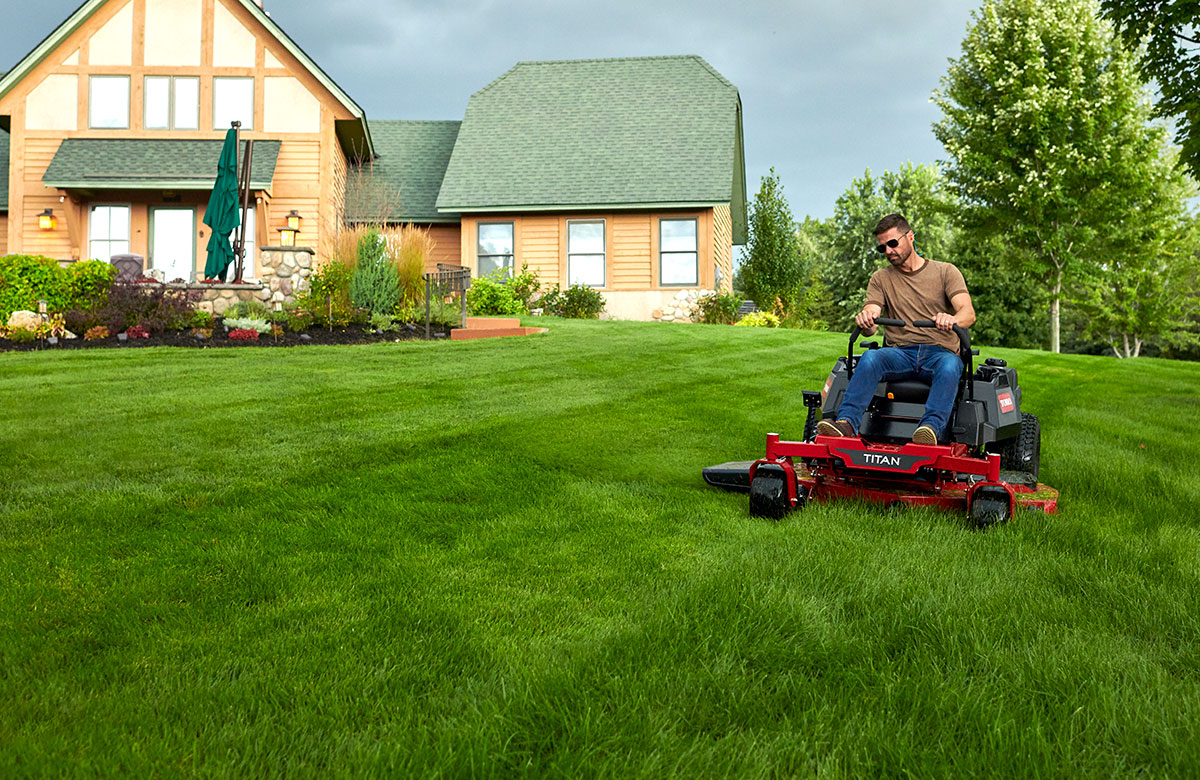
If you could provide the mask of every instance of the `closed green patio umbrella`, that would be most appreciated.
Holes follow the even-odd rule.
[[[217,175],[203,221],[212,230],[207,246],[208,255],[205,270],[205,279],[224,279],[228,268],[235,258],[230,242],[230,235],[240,224],[237,166],[237,129],[231,128],[227,133],[220,155]]]

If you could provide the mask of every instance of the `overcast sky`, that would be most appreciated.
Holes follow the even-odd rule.
[[[951,57],[958,57],[971,12],[982,0],[751,0],[738,4],[722,0],[610,0],[604,4],[571,0],[466,0],[448,3],[417,0],[264,0],[271,17],[374,119],[461,119],[469,96],[521,60],[699,54],[738,88],[743,103],[747,186],[751,195],[774,165],[796,218],[831,216],[837,196],[863,171],[896,170],[903,162],[934,163],[946,155],[929,128],[941,113],[928,101]],[[18,12],[13,2],[0,29],[0,69],[9,70],[80,5],[80,0],[39,0]]]

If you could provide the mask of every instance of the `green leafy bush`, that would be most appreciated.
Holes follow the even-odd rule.
[[[508,280],[508,284],[512,288],[515,295],[522,303],[527,311],[532,308],[532,300],[540,289],[540,281],[536,272],[529,270],[528,265],[523,264],[521,272]]]
[[[204,329],[211,329],[213,325],[214,315],[207,311],[198,309],[194,312],[188,325],[188,327]]]
[[[297,297],[298,307],[313,313],[313,323],[322,326],[345,326],[351,321],[354,307],[350,299],[349,287],[353,270],[341,262],[327,261],[316,268],[309,278],[309,289]]]
[[[306,309],[299,307],[294,307],[284,310],[284,324],[287,330],[294,332],[302,332],[306,330],[314,324],[315,318],[312,312]]]
[[[402,327],[398,318],[392,315],[377,312],[371,315],[369,321],[370,327],[379,333],[399,331]]]
[[[400,299],[400,279],[396,268],[388,258],[386,242],[377,230],[372,229],[360,238],[358,246],[358,261],[349,283],[350,299],[356,308],[364,309],[371,313],[390,314]]]
[[[698,307],[699,321],[708,324],[732,324],[736,321],[738,310],[743,300],[734,294],[713,293],[701,297],[697,302]]]
[[[547,313],[566,318],[585,319],[596,319],[604,308],[606,301],[597,289],[581,285],[573,285],[563,292],[557,284],[538,301]]]
[[[761,327],[776,328],[780,327],[780,319],[774,314],[767,312],[758,311],[747,314],[735,323],[736,326],[753,327]]]
[[[65,268],[52,258],[43,256],[14,254],[0,257],[0,316],[5,318],[14,311],[21,310],[37,311],[38,301],[45,299],[49,312],[64,312],[74,309],[96,308],[104,303],[117,272],[111,264],[96,260],[77,262]]]
[[[499,269],[491,274],[472,280],[471,286],[467,291],[467,307],[470,314],[478,316],[510,316],[528,314],[527,305],[518,296],[516,290],[505,275],[505,269]]]

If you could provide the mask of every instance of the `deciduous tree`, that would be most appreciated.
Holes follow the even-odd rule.
[[[1097,0],[987,0],[976,13],[962,45],[962,56],[953,61],[933,99],[945,115],[933,128],[952,160],[946,174],[963,200],[965,228],[1003,241],[1048,290],[1050,349],[1060,349],[1060,306],[1066,295],[1088,283],[1099,270],[1102,238],[1122,228],[1137,205],[1128,193],[1139,190],[1156,157],[1156,142],[1148,125],[1149,106],[1132,56],[1098,14]]]
[[[1200,4],[1195,0],[1102,0],[1103,13],[1115,24],[1129,46],[1135,48],[1144,45],[1140,52],[1139,59],[1144,75],[1158,84],[1160,96],[1157,101],[1157,111],[1162,116],[1175,118],[1177,125],[1176,142],[1182,147],[1181,158],[1194,177],[1200,179]]]

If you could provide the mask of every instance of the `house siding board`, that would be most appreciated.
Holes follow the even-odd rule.
[[[729,206],[719,206],[714,209],[714,247],[713,252],[716,265],[720,267],[722,272],[722,279],[718,289],[724,292],[732,292],[733,267],[732,262],[732,242],[733,228]],[[717,289],[718,285],[714,283],[711,289]]]
[[[453,265],[463,265],[462,247],[461,249],[462,231],[460,224],[431,224],[426,226],[434,245],[433,250],[426,261],[426,272],[435,271],[438,263]]]

